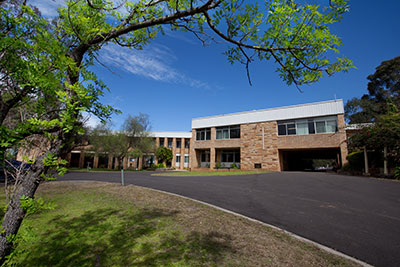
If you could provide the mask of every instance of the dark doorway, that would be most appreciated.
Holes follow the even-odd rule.
[[[322,171],[333,170],[337,168],[340,161],[340,148],[331,148],[329,149],[315,149],[293,150],[280,150],[279,152],[283,171]]]
[[[75,153],[73,152],[72,151],[71,156],[69,167],[72,168],[79,168],[80,152]]]

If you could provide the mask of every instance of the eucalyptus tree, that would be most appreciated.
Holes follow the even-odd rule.
[[[130,157],[138,158],[149,152],[153,152],[155,148],[154,140],[149,136],[150,126],[149,115],[141,113],[133,117],[129,115],[127,119],[124,122],[120,131],[114,131],[109,123],[97,125],[89,134],[89,150],[91,150],[98,154],[104,154],[111,155],[117,159],[119,166],[123,166],[123,162],[125,158]]]
[[[331,0],[321,1],[321,5],[285,0],[267,0],[263,2],[254,1],[250,3],[234,0],[148,0],[122,1],[117,7],[111,0],[68,0],[58,11],[58,15],[50,23],[24,0],[0,0],[0,137],[0,156],[11,146],[19,146],[25,138],[40,134],[44,139],[42,153],[33,160],[30,171],[25,173],[20,188],[8,205],[3,221],[0,236],[0,256],[2,260],[10,252],[13,242],[26,212],[20,203],[20,199],[33,198],[36,190],[50,168],[58,165],[58,158],[67,152],[75,134],[81,132],[80,117],[83,110],[105,121],[115,109],[102,104],[99,99],[107,87],[89,68],[94,63],[100,50],[110,43],[141,50],[168,27],[174,30],[182,30],[195,35],[203,42],[221,39],[229,45],[226,55],[229,62],[245,64],[249,78],[248,65],[255,60],[271,60],[276,63],[276,71],[287,84],[301,85],[318,81],[324,74],[331,75],[336,72],[345,71],[352,67],[351,61],[345,58],[331,56],[339,52],[340,38],[330,32],[330,25],[341,20],[348,8],[346,0]],[[14,116],[18,109],[24,110],[24,116]],[[8,123],[13,115],[13,125]]]

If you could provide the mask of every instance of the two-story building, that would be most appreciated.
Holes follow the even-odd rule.
[[[345,162],[347,154],[347,149],[343,102],[342,100],[329,101],[300,105],[244,112],[192,119],[192,126],[191,169],[208,168],[213,169],[221,167],[239,167],[244,170],[257,169],[262,169],[274,171],[297,170],[312,169],[313,160],[333,160],[339,166]]]

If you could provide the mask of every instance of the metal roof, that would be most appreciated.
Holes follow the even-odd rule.
[[[150,137],[156,137],[173,138],[191,138],[192,136],[192,132],[181,132],[165,131],[162,131],[158,132],[148,132]]]
[[[343,100],[341,99],[328,101],[297,105],[274,108],[227,114],[222,115],[198,118],[192,119],[192,129],[200,128],[221,126],[250,123],[283,120],[295,119],[311,117],[327,116],[331,115],[344,114]]]

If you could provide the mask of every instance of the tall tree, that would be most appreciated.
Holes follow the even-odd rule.
[[[130,156],[135,158],[140,157],[145,153],[154,151],[155,145],[153,139],[149,136],[150,124],[148,115],[140,113],[139,115],[133,117],[129,115],[122,127],[121,131],[113,131],[110,124],[101,124],[95,127],[89,134],[89,144],[90,146],[88,150],[92,150],[99,154],[106,154],[111,155],[117,159],[119,166],[123,166],[124,159]]]
[[[25,0],[0,0],[0,7],[0,138],[0,157],[9,148],[18,144],[27,137],[37,134],[43,135],[47,140],[43,153],[35,159],[29,172],[24,175],[20,188],[9,204],[3,219],[0,237],[0,259],[4,258],[11,250],[13,237],[17,233],[26,212],[21,206],[20,198],[33,198],[36,190],[49,168],[57,164],[57,158],[68,152],[74,134],[82,131],[79,120],[82,110],[106,120],[114,110],[100,103],[99,98],[107,88],[88,68],[93,65],[101,48],[110,43],[140,49],[146,45],[168,26],[173,29],[191,32],[204,41],[208,36],[221,38],[231,46],[226,52],[229,62],[239,62],[245,65],[247,70],[250,63],[255,60],[274,60],[281,78],[287,83],[299,85],[318,81],[324,73],[330,75],[339,71],[347,71],[352,65],[350,60],[343,58],[332,59],[330,52],[337,52],[341,43],[340,38],[330,32],[329,26],[333,23],[340,21],[347,9],[347,2],[343,0],[326,0],[326,6],[298,3],[288,0],[266,0],[262,5],[257,2],[250,4],[235,0],[183,0],[179,1],[153,0],[123,1],[121,6],[113,7],[113,1],[103,0],[67,0],[65,6],[59,9],[59,15],[50,23],[31,8]],[[12,127],[5,122],[19,106],[30,108],[26,118],[19,119]]]
[[[382,62],[376,69],[375,73],[367,77],[368,81],[368,94],[364,94],[361,98],[353,98],[346,103],[345,109],[346,117],[350,123],[363,123],[376,121],[379,116],[388,112],[388,102],[394,104],[400,110],[400,57],[395,57],[395,58]]]

